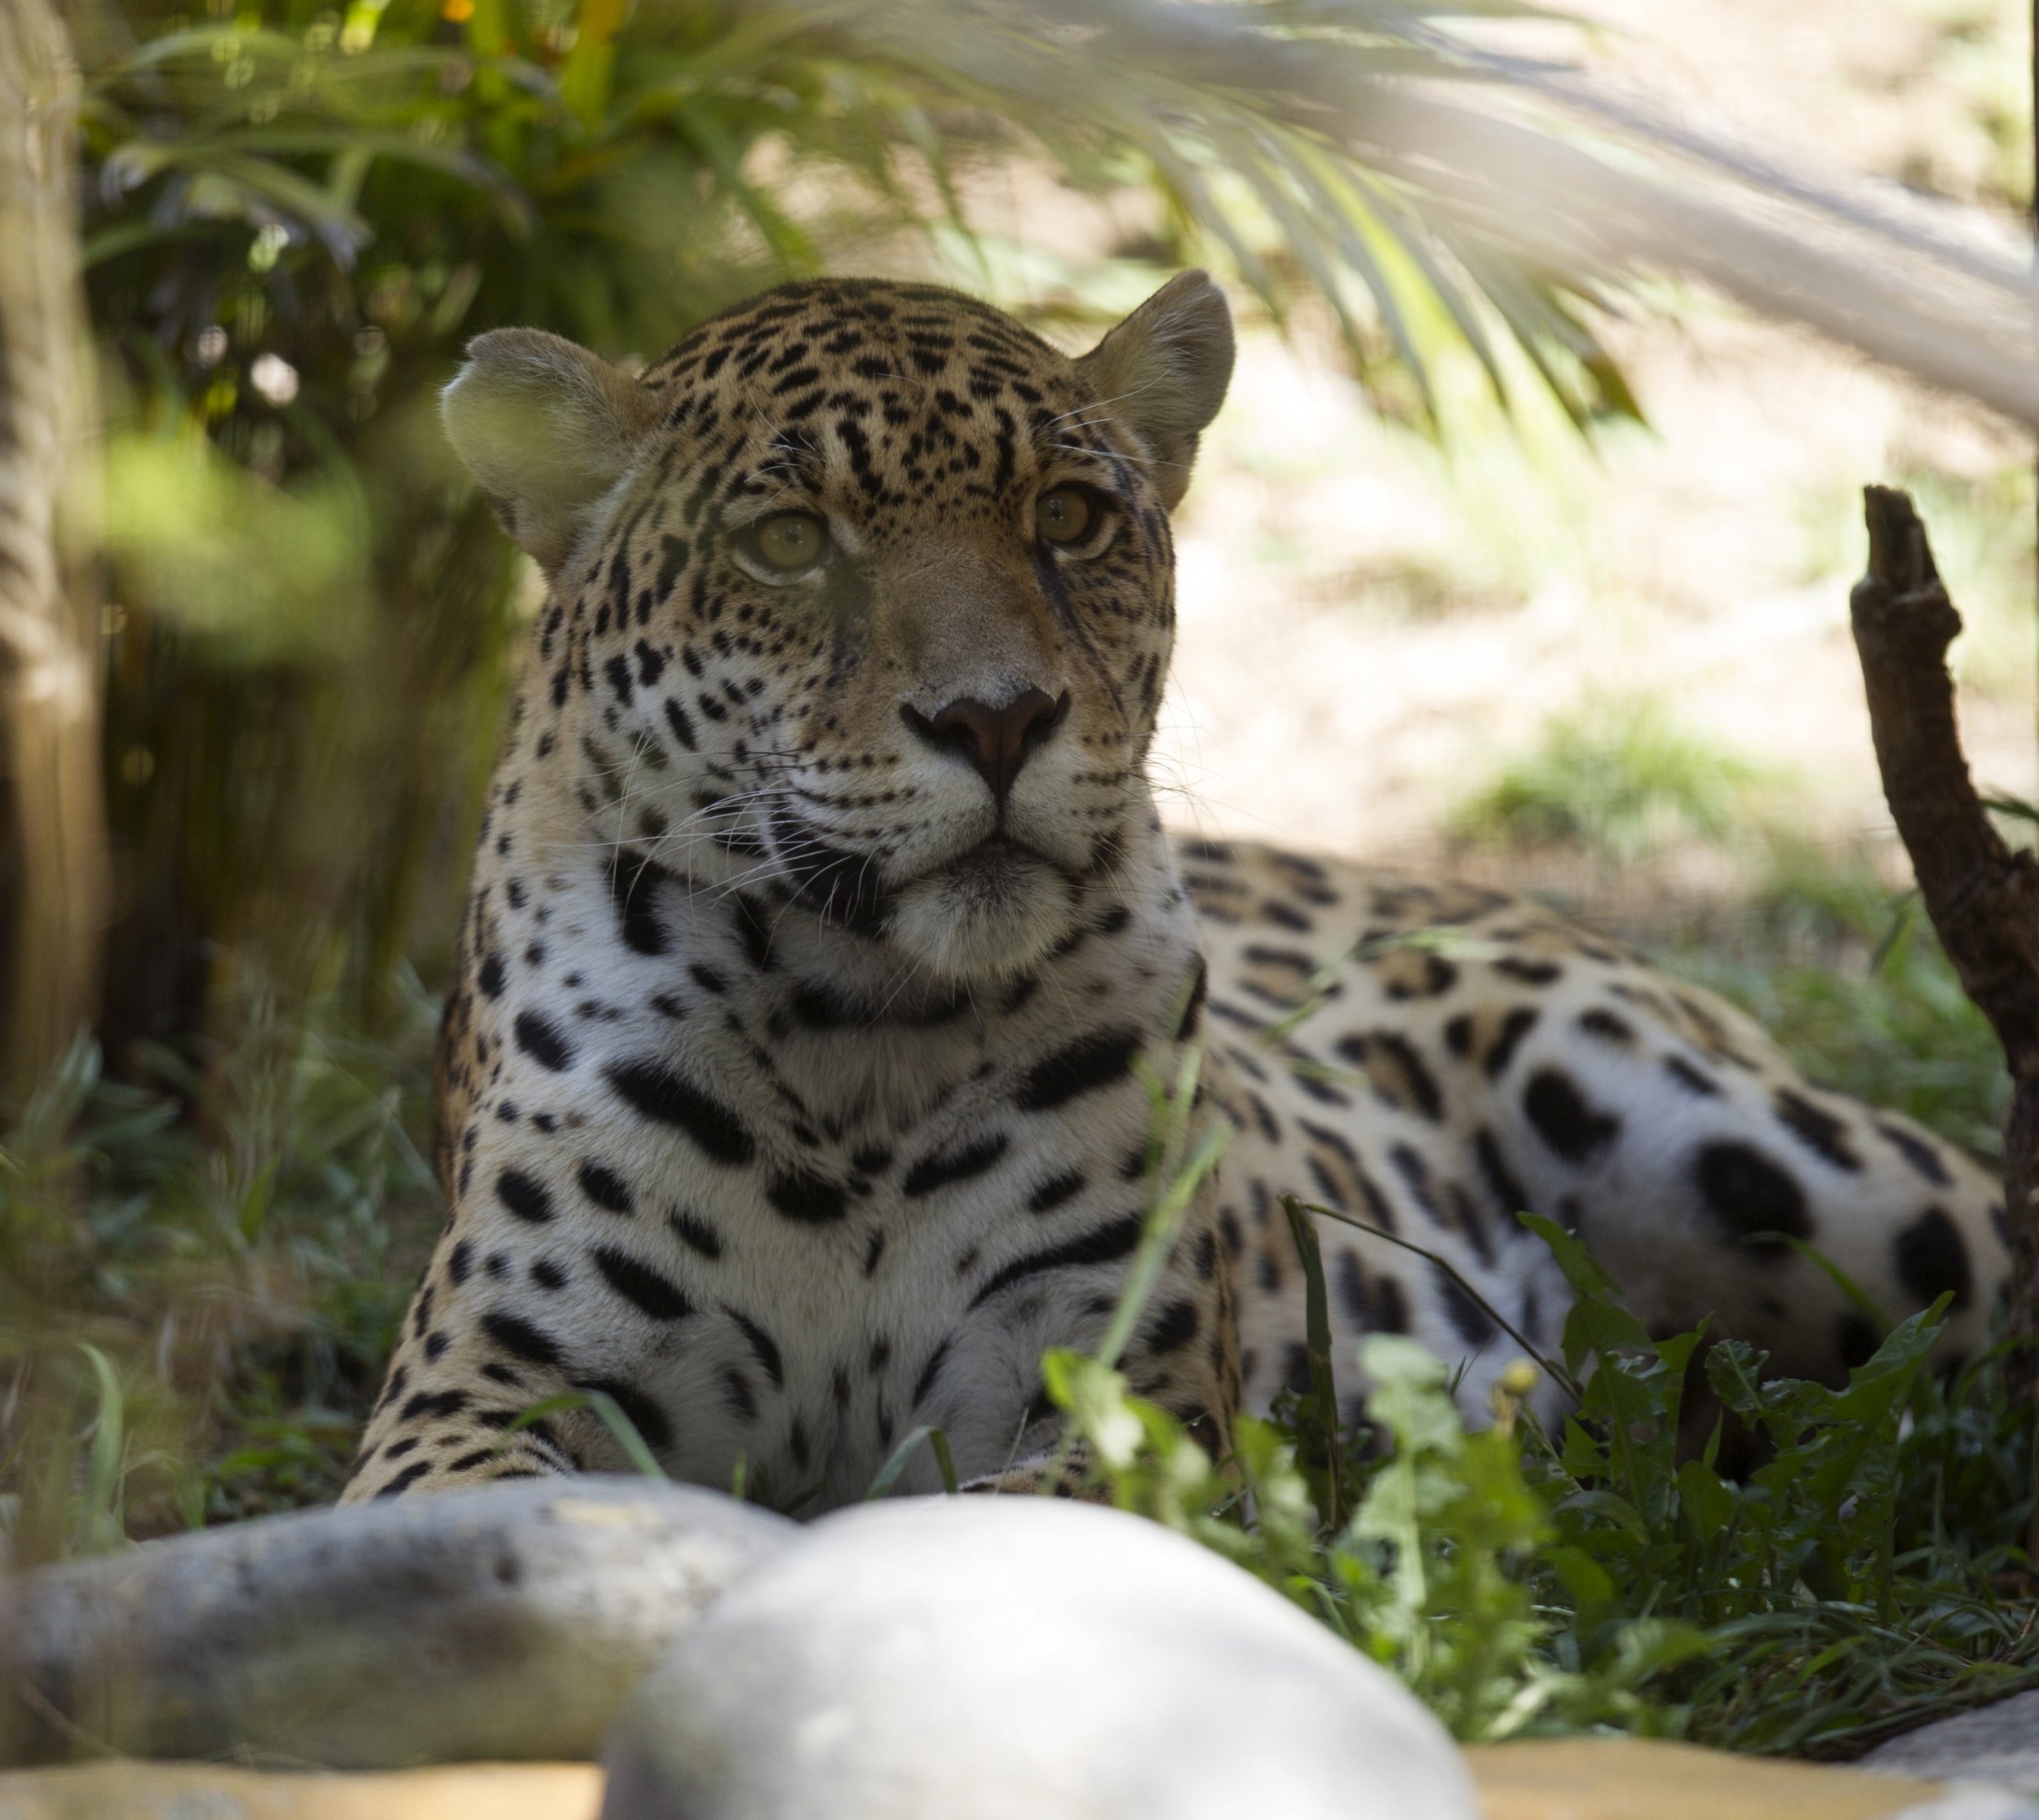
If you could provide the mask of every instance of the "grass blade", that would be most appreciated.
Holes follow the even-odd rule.
[[[494,1447],[500,1452],[513,1435],[553,1414],[582,1411],[591,1412],[608,1429],[639,1475],[649,1480],[667,1483],[668,1478],[636,1427],[610,1395],[600,1390],[575,1390],[542,1400],[528,1407],[506,1427]]]
[[[865,1502],[878,1501],[888,1495],[915,1451],[924,1441],[933,1452],[946,1495],[958,1495],[959,1486],[945,1430],[937,1426],[922,1424],[912,1429],[891,1451],[865,1494]]]
[[[1296,1247],[1306,1285],[1306,1352],[1309,1389],[1297,1407],[1296,1420],[1303,1464],[1315,1479],[1321,1521],[1334,1531],[1342,1525],[1347,1505],[1340,1479],[1339,1413],[1333,1367],[1325,1281],[1317,1235],[1307,1213],[1294,1195],[1284,1195],[1280,1201]]]

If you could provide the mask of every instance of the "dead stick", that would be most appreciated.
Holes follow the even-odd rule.
[[[2022,1398],[2032,1394],[2039,1354],[2031,1343],[2039,1328],[2039,865],[2029,853],[2013,853],[1996,830],[1975,791],[1959,743],[1953,688],[1944,654],[1962,624],[1937,572],[1922,523],[1904,492],[1873,486],[1864,490],[1870,551],[1867,572],[1851,594],[1851,618],[1884,793],[1911,861],[1926,908],[1966,994],[1984,1014],[2002,1046],[2015,1089],[2004,1140],[2005,1188],[2013,1265],[2009,1332],[2028,1342],[2010,1355],[2013,1387]]]

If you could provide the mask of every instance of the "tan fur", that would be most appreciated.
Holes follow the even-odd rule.
[[[656,415],[656,400],[623,373],[564,338],[538,329],[503,329],[479,336],[469,347],[466,364],[442,399],[442,416],[449,439],[517,543],[550,575],[563,562],[603,494],[617,481]]]

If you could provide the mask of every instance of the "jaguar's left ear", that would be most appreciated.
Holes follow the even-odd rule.
[[[1223,403],[1234,364],[1235,341],[1228,307],[1221,292],[1204,271],[1191,270],[1178,275],[1112,329],[1076,364],[1112,418],[1135,435],[1152,463],[1148,474],[1170,510],[1185,494],[1200,437]]]

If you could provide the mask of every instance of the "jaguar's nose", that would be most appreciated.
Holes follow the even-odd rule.
[[[1050,740],[1068,713],[1071,697],[1066,690],[1056,699],[1031,686],[999,708],[970,697],[952,701],[929,717],[908,704],[901,704],[901,718],[915,733],[935,749],[953,752],[966,758],[989,784],[996,802],[1002,805],[1018,775],[1032,753]]]

